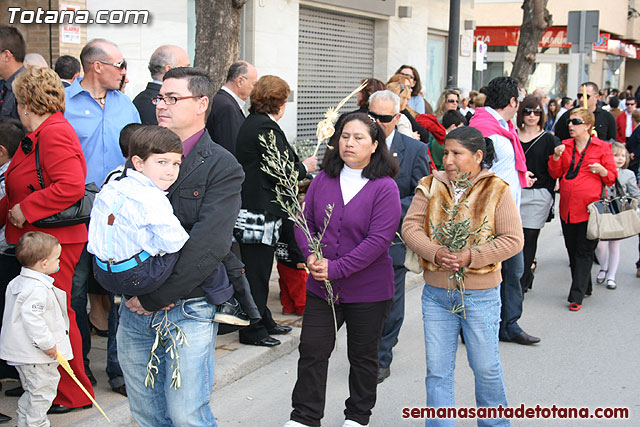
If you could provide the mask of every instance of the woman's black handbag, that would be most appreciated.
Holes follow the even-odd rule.
[[[85,185],[85,194],[81,199],[72,205],[58,213],[34,222],[33,225],[42,228],[51,228],[75,225],[89,222],[91,211],[96,194],[100,191],[95,183],[90,183]],[[42,189],[45,189],[44,181],[40,164],[39,151],[39,144],[36,144],[35,151],[35,157],[36,169],[39,183]]]

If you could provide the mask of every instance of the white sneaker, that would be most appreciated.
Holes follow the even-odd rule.
[[[341,427],[369,427],[369,424],[363,425],[356,422],[352,420],[347,419],[343,424],[343,426]]]
[[[283,427],[309,427],[309,426],[302,424],[293,420],[290,420],[286,422]]]

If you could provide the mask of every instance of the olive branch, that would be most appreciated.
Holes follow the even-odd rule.
[[[181,387],[181,376],[180,372],[178,347],[184,345],[189,346],[185,333],[178,325],[168,319],[168,312],[164,310],[164,316],[158,321],[152,325],[156,332],[154,343],[150,351],[150,357],[147,366],[147,373],[144,381],[145,387],[149,387],[154,388],[155,382],[159,371],[158,367],[160,360],[156,353],[156,350],[164,348],[165,355],[167,352],[172,360],[171,366],[172,372],[170,387],[177,389]],[[175,330],[175,338],[172,331]]]
[[[298,195],[299,190],[298,181],[298,172],[293,161],[289,156],[288,150],[280,151],[277,146],[274,132],[270,131],[267,138],[263,135],[258,136],[260,143],[266,150],[266,154],[262,154],[261,170],[276,180],[275,191],[276,199],[272,201],[278,205],[304,234],[309,248],[318,260],[324,259],[321,247],[325,246],[321,242],[330,220],[334,204],[328,204],[325,208],[325,215],[323,225],[318,234],[313,234],[309,229],[304,211],[304,207],[300,202]],[[327,292],[326,300],[331,308],[333,316],[335,337],[337,338],[337,322],[335,310],[335,303],[338,298],[330,281],[325,278],[324,287]]]
[[[433,239],[437,241],[451,252],[459,252],[466,248],[480,252],[478,248],[483,239],[496,245],[494,241],[498,234],[488,234],[494,229],[489,225],[485,216],[480,225],[474,228],[470,218],[458,218],[461,208],[468,208],[467,201],[468,194],[466,190],[473,185],[469,179],[470,173],[460,174],[459,170],[452,182],[454,194],[462,192],[462,197],[456,202],[454,196],[454,204],[450,207],[448,203],[442,203],[442,208],[447,216],[447,220],[436,225],[430,220],[430,224]],[[452,272],[448,279],[453,281],[454,289],[460,293],[462,303],[454,305],[450,311],[454,314],[461,313],[466,320],[466,308],[464,300],[465,290],[466,266]]]

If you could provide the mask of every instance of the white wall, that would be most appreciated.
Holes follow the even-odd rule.
[[[187,0],[172,0],[171,5],[151,0],[137,0],[134,6],[131,1],[123,0],[111,0],[107,2],[99,0],[87,0],[87,9],[94,13],[98,10],[104,9],[115,10],[150,10],[150,22],[146,24],[135,24],[103,25],[93,24],[87,25],[87,41],[96,38],[104,38],[110,40],[118,45],[127,61],[128,67],[127,75],[130,81],[125,90],[126,94],[132,98],[144,89],[151,78],[147,67],[150,56],[157,47],[167,44],[177,45],[187,49]]]

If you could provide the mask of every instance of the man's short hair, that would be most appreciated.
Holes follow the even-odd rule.
[[[589,81],[587,82],[585,82],[580,85],[580,89],[583,86],[591,87],[593,91],[595,94],[599,94],[599,88],[597,84],[593,82]]]
[[[171,78],[178,79],[188,79],[188,89],[193,96],[206,96],[209,101],[208,107],[205,116],[205,121],[211,111],[212,101],[214,94],[214,87],[212,82],[205,70],[193,67],[177,67],[169,70],[164,76],[163,81]]]
[[[123,156],[127,159],[129,158],[129,147],[131,136],[135,131],[144,126],[144,125],[137,123],[130,123],[123,127],[120,132],[119,139],[119,145]]]
[[[49,234],[37,231],[32,231],[24,234],[18,241],[16,249],[16,257],[21,266],[28,267],[33,267],[40,261],[49,257],[56,246],[60,245],[60,244],[57,238]]]
[[[611,108],[617,109],[618,108],[620,103],[620,99],[616,96],[611,96],[608,101]]]
[[[11,52],[14,58],[18,62],[23,62],[26,54],[26,44],[22,35],[18,29],[14,27],[4,25],[0,25],[0,52],[7,50]]]
[[[449,129],[453,125],[458,126],[461,124],[465,125],[466,121],[465,117],[461,114],[459,110],[450,110],[445,112],[442,119],[442,124],[445,129]]]
[[[12,158],[17,150],[20,143],[26,134],[25,130],[20,121],[12,118],[0,118],[0,145],[4,146],[7,150],[9,157]]]
[[[80,61],[85,72],[86,73],[90,68],[93,63],[100,60],[105,60],[107,56],[107,52],[101,47],[103,43],[110,44],[116,47],[118,46],[114,43],[105,39],[96,38],[90,41],[84,46],[80,54]]]
[[[68,55],[63,55],[58,58],[54,66],[54,70],[60,77],[62,79],[68,80],[73,78],[77,73],[80,73],[81,67],[79,60],[72,56]]]
[[[232,64],[229,69],[227,75],[226,82],[231,82],[237,79],[238,77],[247,75],[249,67],[249,63],[241,60],[242,61],[237,61]]]
[[[573,98],[568,97],[564,96],[566,97],[562,97],[561,104],[561,108],[565,108],[568,109],[572,107],[573,100],[571,99]]]
[[[514,98],[518,99],[519,94],[518,83],[516,80],[510,77],[496,77],[490,81],[488,85],[485,87],[483,92],[486,96],[485,104],[483,104],[496,110],[502,109],[509,105],[511,99]]]
[[[389,90],[382,90],[373,93],[369,99],[369,106],[376,100],[383,101],[393,101],[394,104],[393,113],[397,115],[400,111],[400,97],[396,94]]]
[[[162,46],[153,53],[150,59],[148,66],[151,76],[155,80],[159,80],[162,78],[166,65],[175,66],[175,56],[170,46]]]

